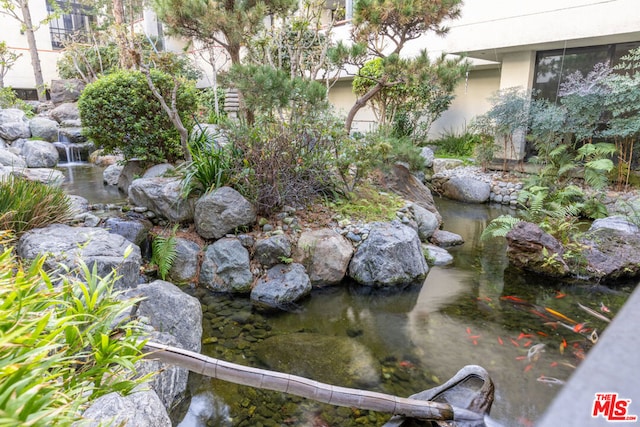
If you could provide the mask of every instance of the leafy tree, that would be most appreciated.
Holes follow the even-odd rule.
[[[21,55],[16,53],[9,49],[5,41],[0,41],[0,89],[4,87],[4,78],[8,72],[12,67]]]
[[[72,42],[65,45],[65,49],[57,63],[58,73],[63,79],[79,78],[86,83],[90,83],[96,80],[101,76],[117,70],[119,66],[119,54],[117,45],[114,43],[109,43],[103,44],[93,43],[89,45],[85,43]]]
[[[197,109],[195,90],[192,84],[186,83],[176,87],[175,82],[177,78],[152,68],[146,75],[139,71],[122,71],[105,76],[90,84],[84,89],[78,104],[83,123],[83,130],[88,138],[109,151],[121,150],[126,160],[135,158],[153,163],[172,162],[184,157],[180,141],[181,137],[163,110],[163,106],[149,87],[147,79],[151,79],[156,89],[170,99],[172,106],[181,116],[182,123],[189,123],[191,116]]]
[[[331,52],[334,63],[347,62],[361,67],[364,61],[372,57],[382,58],[382,76],[372,79],[372,86],[357,99],[346,118],[345,127],[349,132],[357,112],[382,90],[407,83],[410,73],[401,73],[410,64],[416,67],[411,70],[413,74],[417,74],[424,81],[423,71],[429,72],[420,67],[420,60],[403,62],[400,58],[400,54],[408,42],[414,40],[431,31],[441,35],[446,34],[447,28],[442,25],[444,20],[457,18],[460,13],[461,0],[418,0],[408,3],[402,0],[361,0],[355,3],[352,36],[355,44],[349,48],[342,42]]]

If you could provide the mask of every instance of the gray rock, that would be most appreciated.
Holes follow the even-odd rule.
[[[87,143],[87,138],[83,135],[81,127],[61,127],[59,133],[61,138],[59,139],[66,141],[76,144],[82,144],[86,142],[88,146],[85,150],[87,154],[86,158],[88,158],[89,153],[95,150],[95,146],[91,143]]]
[[[71,103],[69,102],[61,104],[50,111],[49,115],[59,123],[61,123],[66,120],[76,120],[80,119],[79,111],[76,103]]]
[[[78,214],[73,217],[74,223],[79,223],[83,225],[81,226],[88,227],[96,227],[101,222],[100,218],[96,216],[89,212]]]
[[[187,239],[176,237],[176,257],[168,273],[169,278],[173,281],[179,283],[185,283],[193,281],[196,277],[198,273],[199,261],[199,256],[201,249],[197,243]]]
[[[136,363],[135,366],[137,375],[143,376],[149,373],[154,374],[148,384],[151,388],[157,394],[167,411],[171,410],[174,403],[182,397],[186,391],[189,371],[185,368],[179,367],[176,365],[163,363],[155,359],[145,358]],[[176,347],[180,347],[178,340],[172,334],[154,331],[148,337],[150,341],[162,344]]]
[[[601,227],[591,230],[581,237],[580,242],[583,246],[583,255],[587,263],[587,267],[577,273],[583,278],[588,277],[590,281],[611,282],[627,278],[632,278],[640,276],[640,235],[636,232],[628,232],[618,229]],[[614,217],[614,225],[623,226]]]
[[[200,284],[218,292],[246,293],[250,292],[253,281],[253,276],[251,272],[249,252],[237,238],[222,238],[210,245],[205,252],[200,273]]]
[[[600,219],[596,219],[590,226],[589,231],[594,231],[600,229],[605,229],[616,230],[625,233],[630,233],[630,234],[639,232],[639,227],[628,219],[627,217],[619,215],[618,215]]]
[[[0,149],[0,166],[6,166],[18,168],[23,168],[27,167],[24,159],[8,150],[3,148],[4,149]]]
[[[256,241],[253,258],[259,262],[264,266],[268,268],[283,262],[283,258],[291,258],[291,245],[288,239],[285,235],[277,235]]]
[[[59,159],[59,155],[57,150],[53,144],[49,142],[38,140],[32,140],[25,142],[25,143],[22,149],[22,154],[24,157],[28,168],[54,168],[58,163]]]
[[[11,109],[0,109],[0,138],[10,142],[22,138],[31,138],[31,132],[29,126],[29,122],[23,110],[10,108]]]
[[[412,203],[409,208],[413,214],[417,227],[418,234],[421,241],[426,242],[430,239],[433,234],[439,227],[439,221],[437,215],[414,203]]]
[[[115,234],[111,234],[102,228],[78,227],[71,227],[66,225],[56,224],[47,227],[28,231],[19,240],[17,250],[18,255],[24,259],[32,260],[42,254],[49,254],[43,266],[49,271],[56,271],[61,263],[67,266],[72,270],[79,266],[81,260],[91,269],[96,265],[98,275],[103,277],[115,271],[119,278],[116,282],[117,288],[134,286],[138,281],[141,258],[140,248],[123,237]],[[131,251],[129,255],[124,257],[127,251]]]
[[[433,234],[431,238],[431,242],[436,245],[440,247],[449,247],[461,245],[464,243],[464,239],[460,235],[445,230],[441,230],[437,229]]]
[[[388,287],[415,283],[424,279],[428,271],[428,267],[421,249],[419,237],[414,230],[396,220],[390,223],[374,223],[370,224],[371,229],[368,238],[357,248],[349,266],[349,276],[361,284],[374,287]]]
[[[252,225],[256,220],[256,213],[254,207],[239,193],[235,190],[229,187],[222,187],[200,197],[195,204],[194,220],[197,233],[205,239],[218,239],[240,227]]]
[[[56,106],[64,103],[70,103],[78,101],[80,95],[86,84],[80,79],[51,79],[50,92],[51,100]]]
[[[356,340],[343,336],[328,336],[311,333],[292,333],[294,334],[275,335],[264,340],[255,346],[256,358],[270,369],[282,372],[292,373],[326,383],[347,387],[373,387],[380,383],[380,373],[383,369],[367,348]]]
[[[98,166],[108,166],[124,161],[123,155],[119,154],[104,154],[104,150],[100,149],[93,152],[89,154],[89,162],[90,162]]]
[[[414,176],[412,175],[407,167],[400,163],[396,163],[391,174],[385,176],[386,181],[385,184],[388,188],[401,195],[407,200],[412,202],[435,214],[439,222],[441,222],[441,217],[436,207],[430,190]]]
[[[325,228],[312,231],[307,231],[302,233],[299,238],[294,253],[294,261],[305,266],[307,272],[313,286],[322,286],[338,284],[343,280],[346,274],[349,263],[353,254],[353,246],[340,234],[330,229]]]
[[[49,142],[53,142],[58,141],[58,136],[59,124],[54,120],[44,117],[35,117],[29,121],[29,126],[32,138],[38,138]]]
[[[120,175],[124,167],[124,165],[112,164],[103,170],[103,182],[107,185],[117,185],[119,180]]]
[[[484,203],[488,201],[490,196],[491,188],[490,184],[472,177],[466,176],[453,176],[442,185],[443,196],[448,198],[466,203]]]
[[[434,153],[432,149],[428,147],[423,147],[420,152],[420,156],[424,159],[424,166],[427,168],[431,168],[433,165],[435,157]]]
[[[47,168],[11,168],[10,172],[12,175],[21,177],[32,181],[36,181],[55,186],[61,186],[65,179],[64,174],[58,170]]]
[[[139,296],[145,299],[139,304],[137,315],[146,317],[151,325],[158,331],[173,335],[180,344],[179,347],[196,352],[200,352],[202,336],[202,308],[198,299],[183,292],[176,286],[169,282],[158,280],[140,286],[127,292],[126,297],[132,297]]]
[[[89,201],[85,198],[80,196],[74,195],[69,195],[68,198],[69,198],[71,211],[74,215],[88,212],[90,209]]]
[[[143,177],[144,178],[163,177],[166,172],[175,170],[175,167],[173,165],[165,163],[166,164],[161,164],[155,165],[148,169],[144,172]]]
[[[150,231],[153,226],[151,222],[146,219],[139,217],[134,218],[130,217],[112,217],[105,219],[103,227],[111,233],[119,235],[140,247],[142,247],[147,243]]]
[[[511,265],[526,271],[530,271],[552,277],[565,277],[570,273],[570,269],[563,258],[564,253],[564,249],[560,243],[552,236],[541,229],[535,224],[523,221],[516,224],[506,235],[507,245],[507,255]],[[549,262],[550,259],[554,259],[558,262]]]
[[[136,206],[143,206],[172,222],[184,223],[189,222],[194,218],[193,199],[183,199],[181,195],[181,181],[177,178],[166,178],[158,177],[156,178],[142,178],[134,180],[129,187],[128,196],[131,203]]]
[[[454,169],[460,167],[464,165],[463,161],[459,159],[450,159],[434,158],[432,167],[434,174],[440,173],[444,170]]]
[[[429,259],[430,257],[429,264],[435,266],[442,266],[451,264],[453,261],[453,256],[445,249],[434,245],[428,244],[422,244],[423,251],[427,252]]]
[[[74,427],[96,427],[108,425],[123,427],[171,427],[171,420],[162,402],[154,390],[141,390],[125,396],[113,392],[97,398],[83,414],[83,421],[74,423]]]
[[[127,195],[129,187],[134,180],[141,177],[144,172],[144,167],[143,169],[142,163],[136,160],[128,160],[124,166],[122,170],[118,179],[118,189]]]
[[[296,302],[309,294],[312,290],[312,286],[303,266],[301,264],[293,263],[288,265],[280,264],[269,269],[264,277],[260,278],[251,292],[250,298],[253,306],[260,310],[266,310],[264,311],[287,309],[293,306]]]

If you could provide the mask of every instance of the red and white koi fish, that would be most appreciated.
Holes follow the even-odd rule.
[[[545,351],[544,349],[546,345],[542,343],[541,343],[534,345],[528,349],[527,356],[528,361],[533,362],[537,361],[540,356],[540,353]]]

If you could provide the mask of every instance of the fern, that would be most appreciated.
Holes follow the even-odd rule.
[[[492,220],[487,226],[481,235],[481,240],[486,240],[490,238],[500,237],[504,237],[518,222],[521,222],[521,219],[508,215],[501,215]]]
[[[150,263],[158,268],[158,273],[163,281],[164,281],[174,262],[177,255],[176,245],[177,247],[176,232],[178,227],[177,223],[172,229],[170,234],[167,236],[159,234],[154,239],[152,243],[152,257]]]

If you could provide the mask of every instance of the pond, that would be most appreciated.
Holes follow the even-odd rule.
[[[65,180],[62,185],[67,193],[80,196],[85,198],[92,204],[121,204],[126,202],[127,197],[114,186],[104,185],[102,175],[105,168],[89,163],[69,163],[71,164],[60,163],[58,168],[65,176]]]
[[[284,371],[341,386],[355,386],[405,397],[435,386],[451,377],[464,365],[477,364],[487,369],[497,388],[491,417],[505,426],[530,426],[539,418],[591,347],[594,328],[600,334],[607,324],[579,308],[581,304],[610,316],[619,310],[638,282],[618,284],[615,288],[571,285],[521,274],[507,268],[504,240],[480,241],[480,234],[491,219],[505,212],[505,208],[482,205],[467,205],[440,199],[436,202],[445,222],[445,229],[462,235],[466,244],[450,250],[455,260],[452,265],[432,268],[423,285],[397,293],[373,292],[355,284],[317,290],[294,312],[265,315],[253,312],[248,299],[230,299],[201,289],[194,291],[204,305],[204,336],[202,352],[210,356],[245,365]],[[383,425],[386,415],[353,409],[331,407],[278,393],[257,390],[191,374],[189,386],[194,398],[186,415],[188,400],[174,412],[174,422],[182,426],[245,426],[266,425],[316,426]],[[358,349],[355,356],[347,355],[354,346]],[[372,379],[368,369],[373,367],[376,373]]]
[[[594,329],[600,334],[608,324],[578,308],[580,304],[612,317],[621,307],[638,282],[623,283],[611,288],[600,286],[579,286],[522,274],[507,268],[504,240],[480,241],[480,234],[491,219],[509,210],[501,206],[467,205],[443,199],[435,199],[447,230],[462,235],[466,244],[449,250],[454,256],[454,263],[445,267],[433,267],[422,285],[395,293],[373,292],[367,288],[346,282],[341,286],[315,290],[296,311],[265,315],[253,311],[248,298],[233,298],[199,289],[191,290],[203,304],[203,353],[216,358],[245,365],[280,370],[336,385],[362,388],[402,396],[407,396],[445,382],[466,364],[482,365],[488,371],[495,384],[495,399],[490,417],[505,426],[530,426],[540,417],[593,344],[589,339]],[[338,408],[275,392],[257,390],[191,374],[188,388],[193,398],[187,399],[172,412],[173,424],[185,427],[218,426],[380,426],[388,419],[388,415],[348,408]],[[70,193],[85,197],[92,203],[123,203],[127,198],[116,189],[102,184],[102,168],[90,165],[60,167],[67,177],[64,187]]]

